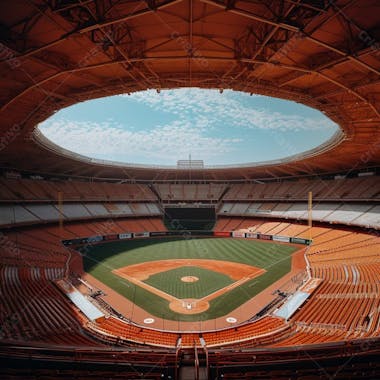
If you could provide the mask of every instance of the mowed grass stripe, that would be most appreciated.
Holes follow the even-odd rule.
[[[114,242],[95,246],[86,249],[86,254],[83,259],[85,270],[115,290],[153,315],[179,321],[195,321],[211,319],[225,315],[260,292],[287,273],[290,269],[291,261],[291,254],[299,248],[291,246],[253,240],[214,238],[183,239],[175,238],[162,238],[160,239],[146,239]],[[223,260],[246,264],[266,269],[266,273],[211,301],[209,309],[205,313],[194,315],[185,315],[176,313],[170,310],[167,301],[111,273],[115,269],[134,264],[150,261],[173,259],[186,259],[186,258]],[[176,284],[168,280],[172,291],[176,292]],[[201,293],[203,288],[199,282],[194,288]],[[188,298],[201,298],[197,296]]]

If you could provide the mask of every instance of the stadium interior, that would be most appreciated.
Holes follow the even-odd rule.
[[[375,0],[277,0],[259,1],[237,0],[17,0],[0,3],[1,34],[0,49],[1,90],[0,127],[0,376],[4,379],[210,379],[380,379],[380,127],[380,3]],[[152,89],[171,89],[183,87],[230,89],[295,101],[320,110],[341,128],[329,141],[311,151],[274,161],[225,166],[194,165],[183,160],[180,167],[124,164],[85,157],[57,146],[35,131],[39,123],[60,109],[85,100]],[[117,310],[119,302],[111,303],[104,294],[111,291],[84,272],[83,257],[88,247],[166,236],[183,238],[210,237],[278,243],[297,247],[304,266],[284,279],[256,311],[245,305],[244,317],[221,328],[173,328],[168,320],[166,328],[137,322]],[[182,306],[191,312],[191,303]]]

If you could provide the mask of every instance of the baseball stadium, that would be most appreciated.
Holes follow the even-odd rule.
[[[1,35],[0,46],[1,93],[0,116],[0,374],[3,379],[49,380],[56,379],[240,380],[264,379],[380,379],[380,2],[374,0],[16,0],[0,2]],[[208,165],[199,159],[181,159],[174,165],[128,163],[90,157],[60,146],[44,135],[39,125],[67,107],[107,97],[153,91],[157,93],[186,88],[236,92],[291,101],[319,111],[338,126],[333,136],[315,147],[278,159],[232,164]]]

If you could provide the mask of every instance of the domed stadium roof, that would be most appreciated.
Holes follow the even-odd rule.
[[[377,41],[380,35],[380,2],[372,0],[303,1],[289,0],[255,1],[237,0],[197,0],[95,1],[84,0],[36,1],[16,0],[0,3],[1,33],[0,56],[1,65],[0,162],[2,168],[37,173],[139,180],[178,180],[185,179],[204,180],[235,180],[319,174],[355,170],[377,166],[380,162],[380,46]],[[340,132],[318,149],[282,160],[232,167],[178,168],[128,165],[99,161],[73,154],[53,145],[34,133],[36,125],[61,108],[89,99],[137,91],[180,87],[233,89],[296,101],[320,110],[340,126]]]

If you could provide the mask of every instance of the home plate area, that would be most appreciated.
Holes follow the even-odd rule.
[[[258,268],[250,265],[233,262],[218,260],[194,259],[177,259],[175,260],[161,260],[141,263],[127,266],[113,270],[113,273],[127,280],[132,283],[149,291],[159,297],[163,298],[169,302],[170,309],[181,314],[197,314],[206,311],[209,307],[209,302],[227,292],[260,275],[266,272],[264,269]]]

